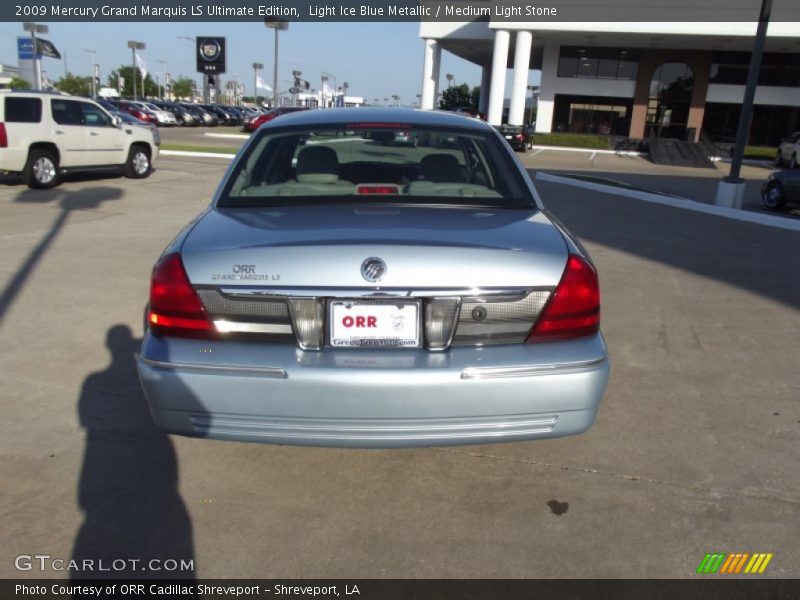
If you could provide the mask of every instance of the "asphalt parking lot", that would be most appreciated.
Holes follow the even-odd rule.
[[[612,378],[595,427],[580,437],[517,444],[392,451],[331,450],[230,443],[165,436],[154,427],[138,385],[134,360],[140,338],[150,268],[164,246],[206,203],[228,162],[216,159],[163,157],[154,176],[141,182],[114,177],[73,178],[52,191],[33,192],[11,179],[0,182],[0,248],[3,255],[0,300],[0,399],[5,411],[0,427],[0,530],[5,534],[0,556],[0,578],[58,576],[64,573],[17,572],[13,557],[23,553],[110,560],[121,557],[194,559],[195,573],[196,577],[436,577],[691,577],[706,552],[773,552],[765,577],[800,577],[800,471],[797,467],[800,436],[800,372],[796,366],[800,323],[800,233],[752,224],[545,182],[538,186],[546,205],[588,247],[601,273],[603,326],[613,363]]]

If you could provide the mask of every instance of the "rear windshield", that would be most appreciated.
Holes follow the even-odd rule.
[[[264,128],[234,166],[231,175],[218,203],[219,207],[276,206],[309,203],[388,203],[486,206],[516,208],[531,208],[535,205],[519,169],[500,139],[494,133],[470,130],[432,128],[398,124],[353,124],[338,126],[327,126],[323,129]]]

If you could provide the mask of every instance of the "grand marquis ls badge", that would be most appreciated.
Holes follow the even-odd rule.
[[[364,279],[369,282],[378,282],[383,279],[387,271],[386,263],[381,259],[377,257],[372,257],[365,259],[361,266],[361,273]]]

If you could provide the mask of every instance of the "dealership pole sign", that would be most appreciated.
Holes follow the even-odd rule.
[[[209,75],[222,74],[226,72],[225,37],[203,37],[199,36],[196,38],[197,68],[197,72]]]

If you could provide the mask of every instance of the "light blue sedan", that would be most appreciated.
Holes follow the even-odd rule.
[[[609,360],[600,328],[600,298],[597,273],[587,253],[545,211],[526,172],[512,150],[492,127],[478,120],[443,112],[361,108],[306,111],[284,116],[260,128],[235,158],[206,210],[171,242],[153,269],[147,327],[138,362],[140,379],[156,422],[164,431],[191,436],[266,443],[373,448],[486,443],[542,439],[583,433],[593,424],[609,378]],[[402,132],[411,143],[386,146],[379,140]]]

